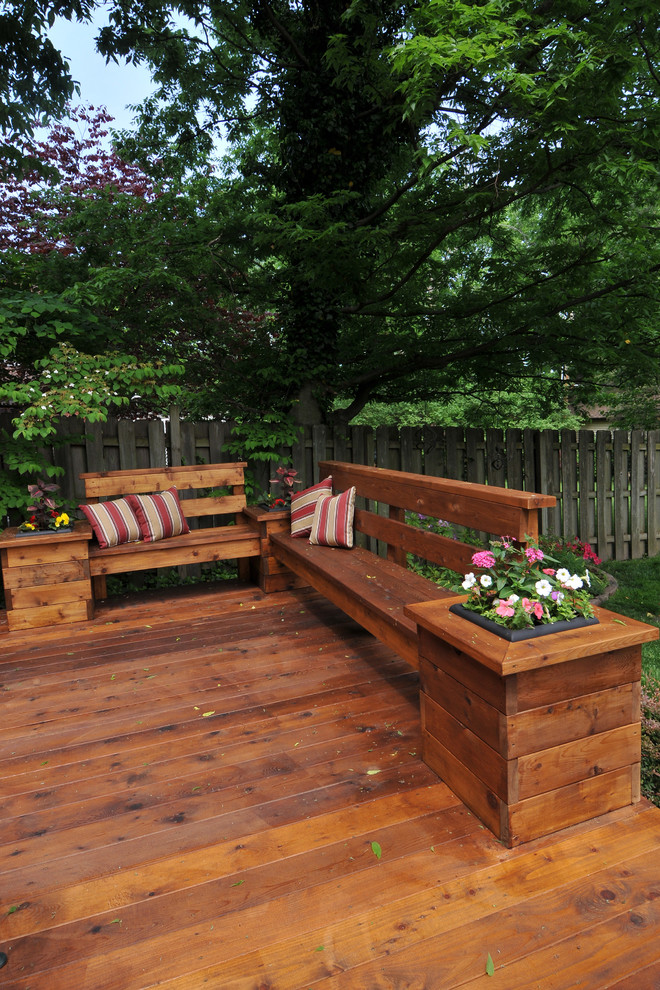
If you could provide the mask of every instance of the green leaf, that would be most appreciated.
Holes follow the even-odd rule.
[[[372,841],[371,846],[372,851],[376,858],[380,860],[381,859],[382,851],[380,844],[376,841]]]
[[[487,956],[486,967],[486,974],[490,977],[494,976],[495,969],[493,960],[489,952]]]

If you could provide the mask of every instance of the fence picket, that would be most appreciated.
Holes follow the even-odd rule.
[[[644,455],[642,448],[642,430],[633,430],[630,437],[630,471],[629,488],[630,522],[629,530],[630,536],[630,558],[640,558],[643,554],[643,546],[647,536],[644,530],[645,515],[644,510],[644,504],[647,494],[645,486]]]
[[[569,430],[562,430],[560,434],[560,462],[559,466],[561,482],[563,526],[564,530],[576,535],[578,531],[577,497],[577,444],[575,431]]]
[[[660,430],[654,430],[648,432],[647,439],[647,555],[653,556],[660,551]]]
[[[148,427],[149,455],[149,467],[163,467],[167,466],[167,462],[164,423],[159,419],[149,420]]]
[[[504,445],[504,434],[502,430],[491,428],[486,430],[486,479],[488,484],[504,488],[506,484],[506,453]]]
[[[595,549],[596,526],[595,513],[596,494],[595,487],[595,456],[594,435],[592,431],[580,430],[578,436],[577,482],[578,490],[578,526],[576,532],[580,539]]]

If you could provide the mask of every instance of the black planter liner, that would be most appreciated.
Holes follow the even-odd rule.
[[[73,532],[73,527],[69,526],[70,527],[61,527],[55,530],[48,529],[46,530],[29,530],[23,531],[19,530],[16,535],[20,537],[43,536],[48,534],[57,535],[64,533],[69,533]]]
[[[547,635],[599,624],[599,620],[595,617],[589,618],[579,616],[571,620],[563,620],[552,623],[519,629],[509,629],[478,613],[470,610],[461,604],[455,604],[449,607],[449,611],[466,619],[507,641],[514,642],[541,637]]]

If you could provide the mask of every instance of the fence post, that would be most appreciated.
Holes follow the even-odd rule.
[[[171,406],[169,415],[170,421],[170,449],[169,466],[182,466],[182,450],[181,433],[180,412],[178,406]]]

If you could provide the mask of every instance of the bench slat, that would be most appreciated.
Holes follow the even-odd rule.
[[[468,526],[473,529],[499,535],[507,535],[521,541],[538,538],[538,508],[556,505],[555,496],[513,490],[487,485],[482,485],[335,461],[322,461],[319,465],[321,476],[332,475],[334,491],[341,491],[355,484],[359,495],[375,501]]]
[[[161,541],[133,543],[102,549],[97,546],[90,546],[89,555],[90,574],[94,576],[178,565],[237,559],[260,555],[260,540],[257,532],[247,527],[228,526],[220,528],[197,529],[177,537],[171,537]]]
[[[173,486],[182,491],[199,489],[220,488],[244,485],[244,462],[216,465],[204,465],[92,473],[84,473],[79,476],[84,480],[87,498],[118,497],[128,494],[145,493],[161,491]]]
[[[380,516],[366,510],[357,509],[355,513],[355,528],[366,535],[374,537],[382,541],[400,548],[406,553],[410,553],[461,573],[472,569],[471,557],[478,548],[444,536],[412,527],[410,525]]]

